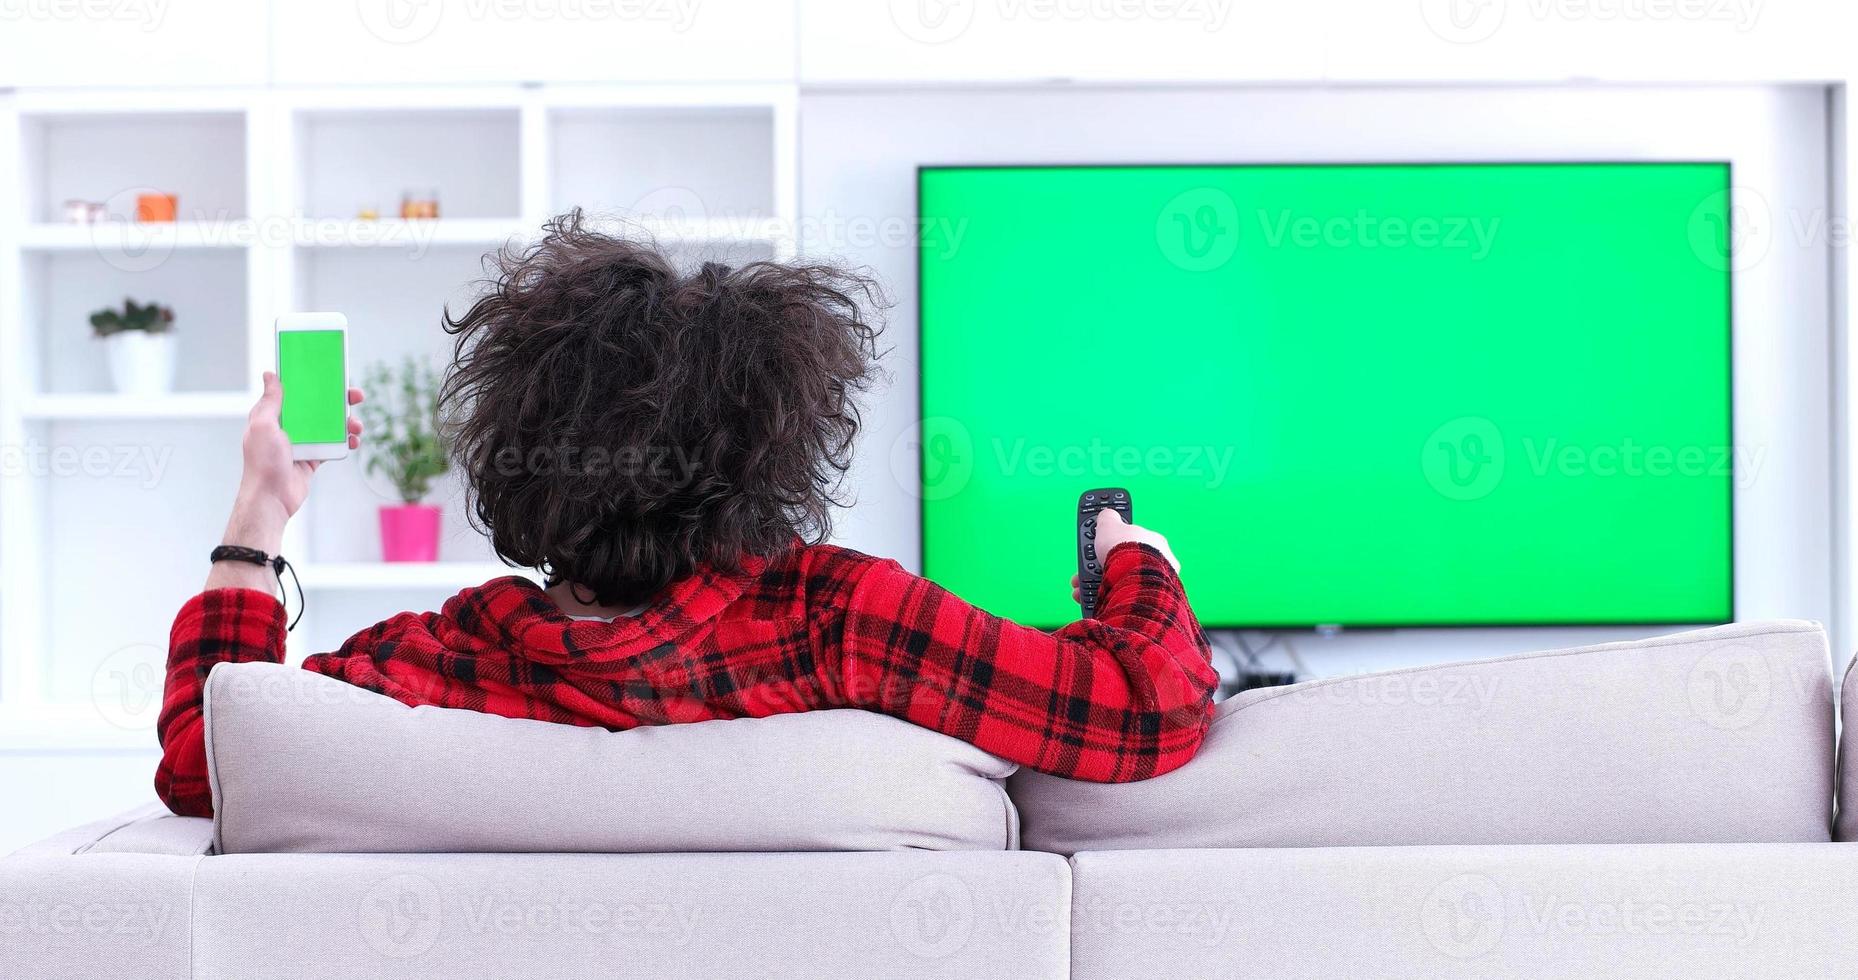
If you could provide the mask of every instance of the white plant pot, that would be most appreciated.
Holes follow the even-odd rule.
[[[111,378],[118,394],[148,396],[165,394],[171,391],[175,364],[173,338],[171,333],[156,334],[138,330],[128,330],[107,336],[104,341]]]

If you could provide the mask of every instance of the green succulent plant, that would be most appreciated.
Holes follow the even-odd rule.
[[[126,298],[122,309],[105,308],[92,313],[88,319],[97,337],[106,337],[123,332],[136,331],[157,334],[165,333],[172,329],[174,317],[172,309],[155,303],[140,305],[130,298]]]
[[[363,446],[366,473],[385,476],[393,485],[398,496],[406,504],[415,504],[428,494],[434,480],[450,470],[449,447],[439,424],[437,409],[439,379],[432,366],[409,356],[404,360],[397,375],[383,362],[372,363],[362,376],[362,386],[368,397],[357,409],[365,428]]]

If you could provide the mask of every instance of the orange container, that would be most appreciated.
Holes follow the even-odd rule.
[[[136,217],[138,222],[172,222],[176,220],[178,205],[177,194],[146,193],[137,195],[136,204]]]

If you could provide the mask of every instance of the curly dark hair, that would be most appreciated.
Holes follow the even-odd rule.
[[[756,262],[734,269],[712,262],[685,273],[651,243],[594,231],[576,210],[549,221],[539,242],[493,253],[484,293],[459,317],[446,310],[445,329],[457,336],[455,362],[446,375],[439,400],[456,458],[467,480],[474,525],[487,532],[499,557],[577,586],[577,597],[600,604],[636,604],[704,564],[735,571],[745,555],[771,556],[801,541],[825,538],[861,420],[855,398],[873,379],[878,329],[860,308],[883,302],[871,278],[823,265]]]

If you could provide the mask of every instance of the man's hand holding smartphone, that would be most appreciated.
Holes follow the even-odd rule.
[[[348,415],[348,407],[363,402],[363,391],[346,385],[346,320],[338,314],[294,314],[278,319],[280,369],[293,382],[294,398],[287,412],[286,380],[277,372],[264,373],[262,394],[250,412],[242,441],[243,471],[222,544],[257,549],[270,556],[280,553],[285,526],[306,500],[311,476],[327,459],[340,458],[359,447],[362,424]],[[223,561],[213,564],[205,588],[250,588],[270,592],[272,573],[260,565]],[[287,421],[298,437],[286,431]]]

